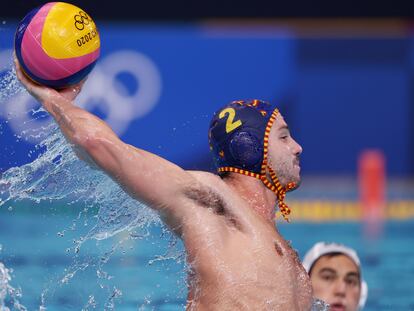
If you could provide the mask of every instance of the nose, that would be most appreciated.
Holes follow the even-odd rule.
[[[298,156],[303,152],[303,149],[300,144],[298,144],[293,138],[293,144],[294,144],[292,149],[295,155]]]
[[[345,297],[346,291],[346,285],[345,281],[341,280],[337,280],[335,283],[334,288],[334,295],[337,296],[341,297]]]

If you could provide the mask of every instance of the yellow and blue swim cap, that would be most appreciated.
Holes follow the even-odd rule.
[[[245,101],[241,100],[239,101],[234,101],[225,106],[215,113],[211,122],[209,132],[209,143],[214,156],[215,164],[219,172],[232,171],[226,168],[232,168],[247,171],[257,175],[261,173],[264,156],[266,129],[269,124],[269,130],[278,112],[277,108],[264,101],[257,100]]]
[[[277,108],[262,100],[255,99],[253,100],[244,100],[234,101],[223,107],[215,113],[210,124],[209,131],[209,139],[210,149],[213,154],[214,162],[219,174],[226,172],[234,172],[261,179],[265,186],[277,194],[279,208],[284,218],[288,220],[287,216],[290,214],[290,210],[284,202],[286,192],[296,187],[295,183],[290,183],[284,187],[280,183],[275,172],[268,164],[268,143],[271,128],[279,112]]]

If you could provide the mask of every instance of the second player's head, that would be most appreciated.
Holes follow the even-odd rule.
[[[361,266],[359,258],[356,252],[352,249],[343,245],[335,243],[318,242],[307,253],[304,258],[303,264],[310,277],[315,297],[321,299],[330,305],[330,310],[337,311],[352,311],[361,310],[364,306],[367,298],[368,288],[361,275]]]

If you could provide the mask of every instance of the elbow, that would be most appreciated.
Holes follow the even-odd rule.
[[[119,149],[122,144],[119,144],[119,139],[110,132],[99,130],[92,128],[86,131],[82,131],[74,134],[72,138],[73,147],[78,157],[89,164],[93,164],[92,167],[98,167],[106,171],[110,170],[117,165],[116,154],[123,154]]]
[[[63,131],[65,135],[68,139],[77,149],[81,149],[85,151],[91,150],[91,151],[99,147],[101,143],[105,138],[106,134],[104,129],[101,125],[96,118],[90,117],[89,115],[85,116],[80,113],[80,115],[72,119],[70,126],[66,126],[67,130]]]
[[[73,149],[75,153],[79,159],[85,162],[91,167],[95,169],[99,167],[100,162],[101,158],[104,153],[104,145],[99,137],[91,136],[86,136],[88,137],[76,138],[76,141],[73,141]]]
[[[105,146],[105,139],[97,135],[91,134],[93,135],[83,135],[75,138],[74,145],[81,149],[88,154],[92,155],[96,153]]]

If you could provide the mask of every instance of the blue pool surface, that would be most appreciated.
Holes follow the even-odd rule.
[[[155,225],[148,228],[148,236],[140,236],[134,239],[124,239],[129,234],[121,233],[107,240],[99,241],[91,240],[84,243],[77,254],[73,250],[74,241],[81,235],[84,222],[94,222],[93,215],[89,215],[81,222],[77,221],[76,230],[70,230],[78,214],[71,212],[62,213],[53,207],[34,205],[32,210],[20,211],[18,206],[10,210],[3,206],[0,210],[0,243],[2,247],[0,254],[0,260],[7,268],[12,269],[10,286],[21,289],[22,295],[18,300],[29,310],[39,310],[44,296],[43,306],[49,311],[69,310],[183,310],[185,305],[186,289],[185,266],[181,243],[171,247],[176,241],[159,226]],[[316,242],[322,240],[341,242],[355,248],[359,252],[363,266],[363,275],[369,285],[369,296],[365,310],[414,310],[414,221],[392,222],[388,221],[384,224],[382,232],[377,238],[364,238],[364,226],[360,223],[303,223],[281,224],[279,228],[284,237],[289,240],[301,256]],[[106,257],[114,245],[118,245],[112,254]],[[78,269],[71,278],[74,267]]]

